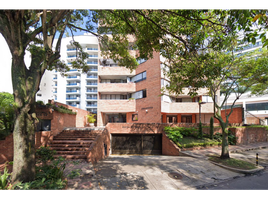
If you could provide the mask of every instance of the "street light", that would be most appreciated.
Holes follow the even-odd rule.
[[[199,102],[199,124],[201,121],[201,104],[205,104],[207,102]]]

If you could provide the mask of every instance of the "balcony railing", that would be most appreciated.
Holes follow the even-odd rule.
[[[98,50],[98,48],[87,48],[87,50]]]
[[[67,97],[66,100],[79,100],[79,97]]]
[[[88,55],[88,57],[98,57],[98,55]]]
[[[68,83],[67,86],[79,85],[79,83]]]
[[[93,100],[97,100],[97,97],[88,97],[85,99]]]
[[[75,55],[71,55],[67,56],[67,58],[75,58],[77,56]]]
[[[98,61],[87,61],[87,64],[98,64]]]
[[[87,76],[87,78],[94,78],[95,79],[99,77],[97,76]]]
[[[98,71],[98,69],[96,68],[91,68],[90,71]]]
[[[53,77],[54,80],[58,78],[57,77]]]
[[[66,93],[79,93],[81,91],[77,90],[66,90]]]
[[[96,90],[88,90],[85,92],[90,92],[95,93],[98,91]]]
[[[87,83],[87,85],[99,85],[96,83]]]
[[[67,49],[67,51],[76,51],[76,48],[70,48],[72,49]]]
[[[97,107],[97,105],[93,104],[88,104],[85,106],[90,107]]]
[[[73,79],[80,78],[80,76],[67,76],[68,79]]]

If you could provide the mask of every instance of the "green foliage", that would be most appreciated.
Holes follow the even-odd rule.
[[[210,138],[213,139],[214,129],[214,124],[213,126],[214,122],[214,118],[212,116],[210,119]]]
[[[199,127],[198,131],[200,139],[201,138],[203,138],[203,133],[202,124],[203,123],[199,122]]]
[[[172,127],[166,126],[165,128],[164,126],[164,130],[167,134],[168,138],[172,140],[173,142],[177,143],[179,140],[180,139],[184,137],[184,136],[186,137],[191,135],[195,135],[197,131],[195,128],[176,127]]]
[[[226,159],[222,159],[219,157],[215,156],[211,156],[210,158],[209,156],[209,160],[220,164],[234,168],[246,170],[256,169],[256,166],[252,163],[245,161],[237,159],[231,158]]]
[[[1,92],[0,95],[0,139],[3,139],[13,131],[15,118],[15,104],[13,95],[9,93],[5,92]]]
[[[36,150],[36,162],[38,163],[42,163],[47,164],[48,161],[50,161],[54,160],[54,157],[53,157],[56,153],[56,151],[55,150],[51,150],[50,147],[43,147],[41,146],[40,148]]]
[[[36,157],[38,165],[36,167],[36,176],[34,181],[22,183],[22,182],[18,183],[14,188],[15,189],[23,190],[36,189],[64,189],[66,186],[67,182],[64,178],[64,174],[63,173],[66,165],[65,160],[64,158],[60,157],[59,158],[55,160],[53,156],[55,155],[55,151],[52,150],[48,147],[40,147],[36,152]]]
[[[8,185],[10,181],[9,178],[10,180],[10,175],[12,174],[9,174],[7,169],[5,166],[4,172],[0,177],[0,188],[1,190],[9,188],[8,187]]]
[[[72,179],[80,176],[81,171],[83,170],[79,169],[74,169],[76,170],[72,170],[70,173],[69,175],[68,173],[68,177]]]
[[[60,113],[73,114],[77,114],[77,113],[72,111],[72,110],[65,107],[61,105],[59,106],[56,104],[52,105],[54,104],[47,103],[46,105],[53,108],[54,110],[60,112]]]
[[[94,123],[96,121],[95,116],[96,118],[96,114],[89,114],[88,113],[87,118],[88,123]]]
[[[218,141],[214,139],[215,140],[212,140],[208,138],[203,138],[203,139],[191,137],[184,137],[186,138],[179,139],[177,143],[176,143],[178,147],[183,148],[201,147],[212,146],[220,145],[221,143],[221,141]]]
[[[228,144],[231,145],[235,145],[236,143],[237,138],[236,138],[234,134],[229,130],[228,133]],[[222,134],[221,133],[217,133],[214,135],[214,139],[218,141],[221,141],[222,139]]]

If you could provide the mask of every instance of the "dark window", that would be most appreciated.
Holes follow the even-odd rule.
[[[143,72],[138,74],[131,78],[131,82],[132,82],[136,83],[146,79],[147,75],[146,71]]]
[[[138,121],[138,114],[132,114],[132,121]]]
[[[146,90],[142,90],[143,94],[143,98],[146,98],[147,97]]]
[[[132,98],[138,99],[145,98],[147,97],[146,90],[146,89],[142,90],[136,92],[132,94]]]

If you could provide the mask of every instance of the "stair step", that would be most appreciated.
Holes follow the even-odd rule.
[[[62,157],[68,159],[85,159],[88,157],[85,155],[56,155],[54,156],[55,158]]]
[[[88,147],[93,143],[81,144],[71,144],[59,143],[57,144],[50,144],[48,145],[52,148],[57,147]]]
[[[65,154],[70,155],[86,155],[87,152],[85,151],[57,151],[57,154],[55,155],[64,155],[62,154],[67,155]]]
[[[50,149],[55,150],[58,152],[59,151],[87,151],[90,149],[87,147],[53,147]]]
[[[91,143],[94,141],[92,140],[83,140],[81,141],[77,140],[79,141],[75,140],[55,140],[51,141],[52,144],[65,143],[71,144],[70,143],[85,144]]]
[[[96,138],[83,138],[69,137],[61,137],[59,138],[53,138],[53,140],[93,140]]]

